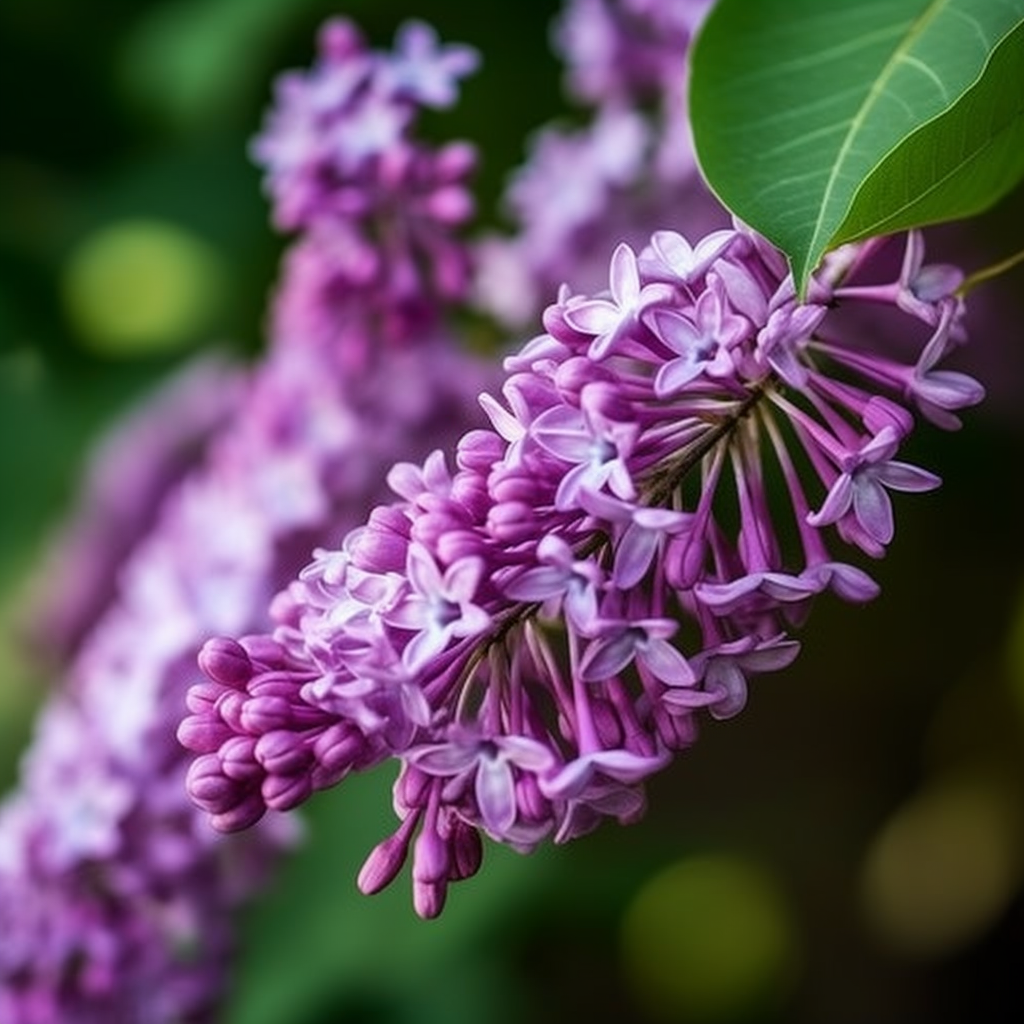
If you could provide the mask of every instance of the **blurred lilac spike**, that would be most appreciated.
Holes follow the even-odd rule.
[[[128,454],[116,447],[103,508],[145,497],[146,510],[131,513],[132,546],[107,571],[111,592],[91,595],[75,621],[83,638],[40,718],[15,791],[0,806],[0,1016],[4,1024],[96,1024],[109,1021],[200,1024],[217,1019],[233,947],[232,910],[261,887],[267,872],[296,835],[296,822],[279,814],[331,782],[366,748],[357,729],[317,728],[322,715],[288,696],[294,660],[271,641],[202,643],[212,636],[270,629],[270,600],[304,565],[317,543],[357,524],[383,493],[386,467],[400,457],[423,459],[429,446],[455,439],[491,372],[460,352],[440,323],[445,305],[462,292],[468,255],[455,233],[473,209],[464,182],[473,165],[472,148],[458,142],[433,151],[412,137],[417,104],[448,105],[456,82],[476,62],[471,50],[440,45],[424,25],[401,30],[398,55],[369,53],[351,24],[335,20],[321,34],[321,58],[312,73],[285,76],[267,130],[254,147],[266,164],[278,224],[302,232],[282,264],[267,353],[251,371],[222,373],[212,407],[174,401],[174,425],[212,433],[194,467],[153,505],[149,459],[164,459],[166,407],[148,412]],[[388,546],[354,543],[302,577],[303,594],[330,602],[345,585],[364,595],[349,562]],[[429,709],[416,684],[389,669],[378,680],[385,706],[367,710],[362,725],[393,707],[425,724]],[[186,704],[198,727],[182,729],[189,745],[217,752],[192,763],[174,735],[202,647],[201,665],[212,681],[189,690]],[[461,829],[451,870],[469,871],[475,838]],[[249,834],[228,839],[208,826],[203,810],[226,832],[262,822]],[[465,630],[444,620],[430,650]],[[385,859],[365,883],[381,885],[397,867]],[[373,628],[352,624],[360,646],[374,650]],[[457,598],[473,583],[467,576],[439,596]],[[294,729],[307,729],[309,749],[295,749]],[[423,906],[436,905],[438,890],[428,878]],[[255,701],[246,689],[255,677],[263,680]],[[50,576],[65,587],[68,565]],[[384,730],[380,742],[399,742],[397,732]],[[226,404],[232,413],[212,429]],[[407,538],[398,537],[404,566]]]
[[[503,201],[513,228],[508,234],[489,233],[478,241],[474,295],[477,306],[503,324],[520,330],[532,322],[561,283],[567,280],[578,293],[597,290],[607,277],[600,256],[622,241],[640,250],[654,231],[668,224],[684,224],[695,237],[728,224],[728,214],[703,184],[694,159],[686,109],[686,53],[712,0],[568,0],[552,31],[553,43],[567,65],[565,79],[568,98],[590,110],[590,120],[574,131],[554,124],[541,127],[533,136],[525,163],[510,176]]]
[[[343,303],[355,291],[371,294],[378,320],[377,337],[387,342],[417,335],[439,304],[460,299],[469,285],[467,250],[453,235],[475,212],[467,180],[475,165],[475,150],[465,142],[432,149],[413,136],[420,107],[449,107],[457,98],[459,80],[477,67],[477,52],[466,46],[439,44],[432,27],[412,21],[399,28],[394,53],[369,51],[353,23],[335,18],[321,30],[318,60],[308,72],[289,71],[277,80],[275,104],[250,149],[254,159],[263,169],[277,227],[306,233],[289,257],[289,290],[278,297],[275,329],[331,344],[348,330]]]

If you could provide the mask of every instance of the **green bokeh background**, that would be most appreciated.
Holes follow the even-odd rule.
[[[979,297],[992,305],[976,331],[977,371],[994,395],[988,408],[967,413],[965,430],[950,436],[926,426],[913,444],[912,459],[941,472],[946,482],[937,494],[897,501],[898,535],[888,559],[872,568],[885,589],[866,609],[823,600],[803,634],[804,654],[789,671],[757,680],[748,710],[734,722],[708,725],[700,742],[652,783],[646,821],[528,857],[489,847],[482,876],[456,887],[441,921],[422,923],[412,914],[407,881],[370,900],[355,893],[354,877],[367,850],[391,828],[388,772],[356,779],[310,802],[305,842],[268,892],[239,921],[241,951],[225,1024],[447,1024],[585,1019],[595,1022],[930,1022],[1024,1020],[1024,993],[1017,981],[1024,948],[1021,731],[1024,712],[1024,381],[1021,321],[1024,272],[1019,268]],[[446,38],[473,42],[485,58],[457,110],[428,122],[439,137],[468,137],[481,147],[480,220],[491,220],[504,175],[521,159],[526,132],[565,110],[547,39],[554,1],[480,4],[448,0],[148,0],[5,0],[0,6],[0,755],[0,782],[8,786],[47,680],[20,654],[12,625],[23,609],[25,579],[72,498],[88,442],[125,407],[194,352],[215,346],[258,355],[267,295],[284,241],[270,231],[257,173],[245,156],[278,70],[308,63],[315,26],[329,13],[350,12],[379,46],[408,15],[428,18]],[[186,237],[184,251],[157,247],[151,285],[177,295],[179,317],[127,341],[117,333],[119,276],[138,264],[138,248],[106,250],[105,306],[83,313],[75,269],[115,227],[142,223]],[[1024,210],[1019,194],[990,215],[944,235],[972,269],[1020,247]],[[201,249],[202,279],[218,281],[212,300],[178,271]],[[977,813],[961,813],[965,792],[978,794]]]

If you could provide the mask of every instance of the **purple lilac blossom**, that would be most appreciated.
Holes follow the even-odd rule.
[[[225,987],[232,945],[231,910],[255,892],[297,830],[291,817],[273,814],[248,836],[226,837],[212,829],[185,792],[189,758],[174,737],[200,646],[212,635],[270,628],[269,599],[308,561],[315,545],[334,542],[384,495],[384,470],[399,455],[425,456],[427,444],[458,436],[476,394],[494,374],[456,349],[441,320],[446,305],[464,290],[466,255],[454,233],[470,212],[465,182],[473,161],[467,145],[430,149],[412,136],[418,104],[447,105],[475,58],[465,47],[442,47],[423,24],[403,27],[394,54],[369,52],[349,22],[333,21],[321,32],[319,60],[310,73],[286,75],[267,129],[253,148],[265,164],[278,223],[301,231],[281,269],[267,354],[246,376],[233,417],[208,443],[199,466],[166,495],[147,533],[120,567],[116,592],[92,625],[40,719],[21,768],[20,785],[0,806],[0,1016],[4,1024],[191,1024],[213,1020]],[[316,570],[328,586],[344,568],[323,554]],[[245,774],[250,748],[236,742],[232,772]],[[283,811],[304,794],[277,789],[271,800]],[[377,117],[388,130],[379,146],[370,129]],[[409,714],[417,716],[416,691],[408,687]],[[447,622],[439,628],[442,643],[458,629]],[[453,598],[466,587],[450,574]],[[273,722],[273,704],[260,722]]]
[[[511,233],[490,233],[478,241],[474,297],[480,308],[508,327],[522,329],[534,321],[558,286],[567,280],[579,292],[600,289],[606,270],[603,256],[620,240],[640,249],[658,226],[683,221],[694,236],[728,225],[728,214],[707,189],[697,171],[686,109],[686,52],[711,0],[568,0],[552,32],[553,47],[565,63],[568,99],[589,110],[590,117],[581,127],[547,124],[533,135],[526,162],[511,176],[503,201],[512,227]]]
[[[191,360],[118,420],[91,449],[74,509],[47,545],[44,560],[31,581],[27,612],[22,617],[24,630],[34,651],[51,663],[67,662],[114,593],[119,566],[144,534],[163,498],[195,464],[208,439],[235,411],[243,391],[244,370],[222,355],[208,354]],[[62,586],[54,587],[50,581],[59,576]]]
[[[853,603],[871,600],[880,588],[864,570],[832,555],[837,541],[880,557],[894,532],[890,492],[931,490],[939,478],[897,458],[919,411],[942,426],[983,395],[977,382],[934,368],[953,344],[965,341],[955,274],[923,267],[920,235],[907,235],[905,264],[937,285],[907,301],[904,277],[878,282],[877,255],[898,241],[871,241],[832,253],[800,301],[782,253],[739,224],[695,242],[663,229],[639,253],[623,242],[611,254],[607,289],[594,295],[562,288],[543,314],[543,331],[506,359],[501,396],[480,399],[491,423],[462,435],[452,464],[438,451],[421,464],[399,463],[388,476],[397,500],[378,507],[334,549],[322,551],[274,601],[275,630],[210,640],[199,659],[207,679],[192,686],[179,738],[194,754],[188,789],[217,827],[231,832],[385,760],[399,765],[393,800],[400,826],[371,853],[358,879],[364,893],[387,886],[411,852],[414,906],[426,918],[442,912],[448,886],[480,868],[483,835],[526,853],[547,838],[561,843],[590,831],[605,817],[633,823],[645,810],[643,783],[695,740],[701,713],[728,719],[744,706],[751,677],[788,666],[799,650],[791,634],[824,590]],[[914,355],[902,362],[876,331],[851,342],[847,316],[864,302],[891,305]]]

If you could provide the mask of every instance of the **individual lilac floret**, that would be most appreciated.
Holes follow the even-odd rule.
[[[944,336],[960,332],[961,305],[938,293],[919,306],[900,301],[900,287],[870,284],[877,242],[826,264],[801,303],[780,252],[742,225],[693,243],[661,232],[638,252],[623,244],[611,255],[611,290],[595,295],[562,289],[543,315],[544,331],[506,359],[502,396],[481,398],[492,425],[464,434],[450,463],[437,451],[419,467],[403,462],[388,477],[399,500],[380,506],[334,550],[323,550],[276,600],[274,632],[212,641],[203,650],[206,681],[193,686],[179,738],[198,755],[190,771],[190,791],[218,827],[231,831],[387,759],[400,765],[394,798],[400,826],[370,856],[358,880],[367,893],[389,884],[411,853],[414,906],[425,917],[441,913],[449,884],[478,870],[484,835],[522,851],[583,835],[608,817],[630,824],[644,812],[643,782],[696,740],[700,717],[729,718],[744,706],[753,677],[789,666],[799,649],[791,633],[826,589],[848,602],[870,601],[879,591],[870,575],[830,553],[838,539],[879,556],[893,535],[888,490],[928,490],[938,478],[895,457],[915,424],[903,383],[915,364],[884,374],[869,360],[889,340],[872,331],[851,340],[846,309],[886,292],[906,342],[928,352],[946,351]]]

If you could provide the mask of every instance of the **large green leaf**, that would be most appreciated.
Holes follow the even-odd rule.
[[[800,290],[823,253],[835,243],[859,189],[892,152],[891,173],[904,174],[906,165],[895,158],[895,151],[918,130],[953,107],[987,70],[994,49],[1024,18],[1023,0],[718,0],[698,38],[692,56],[691,113],[698,158],[708,182],[726,205],[788,253]],[[991,120],[992,90],[979,85],[975,108],[966,102],[961,110],[975,121],[971,147],[958,138],[955,118],[938,129],[935,142],[946,154],[939,178],[947,176],[956,150],[968,157]],[[883,223],[896,209],[869,208],[868,203],[905,205],[909,187],[920,187],[926,168],[915,168],[916,179],[902,190],[891,187],[890,171],[880,171],[857,214],[858,223]],[[942,212],[943,198],[960,200],[960,188],[992,186],[991,175],[966,174],[963,184],[936,190],[928,211],[930,221],[963,214]],[[1008,142],[980,148],[1005,162]],[[980,194],[968,207],[974,211],[996,198]],[[998,173],[996,183],[1005,191],[1006,174]],[[1016,92],[1021,92],[1019,65]]]
[[[848,214],[832,240],[833,244],[976,214],[1007,193],[1024,175],[1024,24],[1020,25],[998,45],[981,78],[948,111],[925,124],[887,155],[858,189]]]

